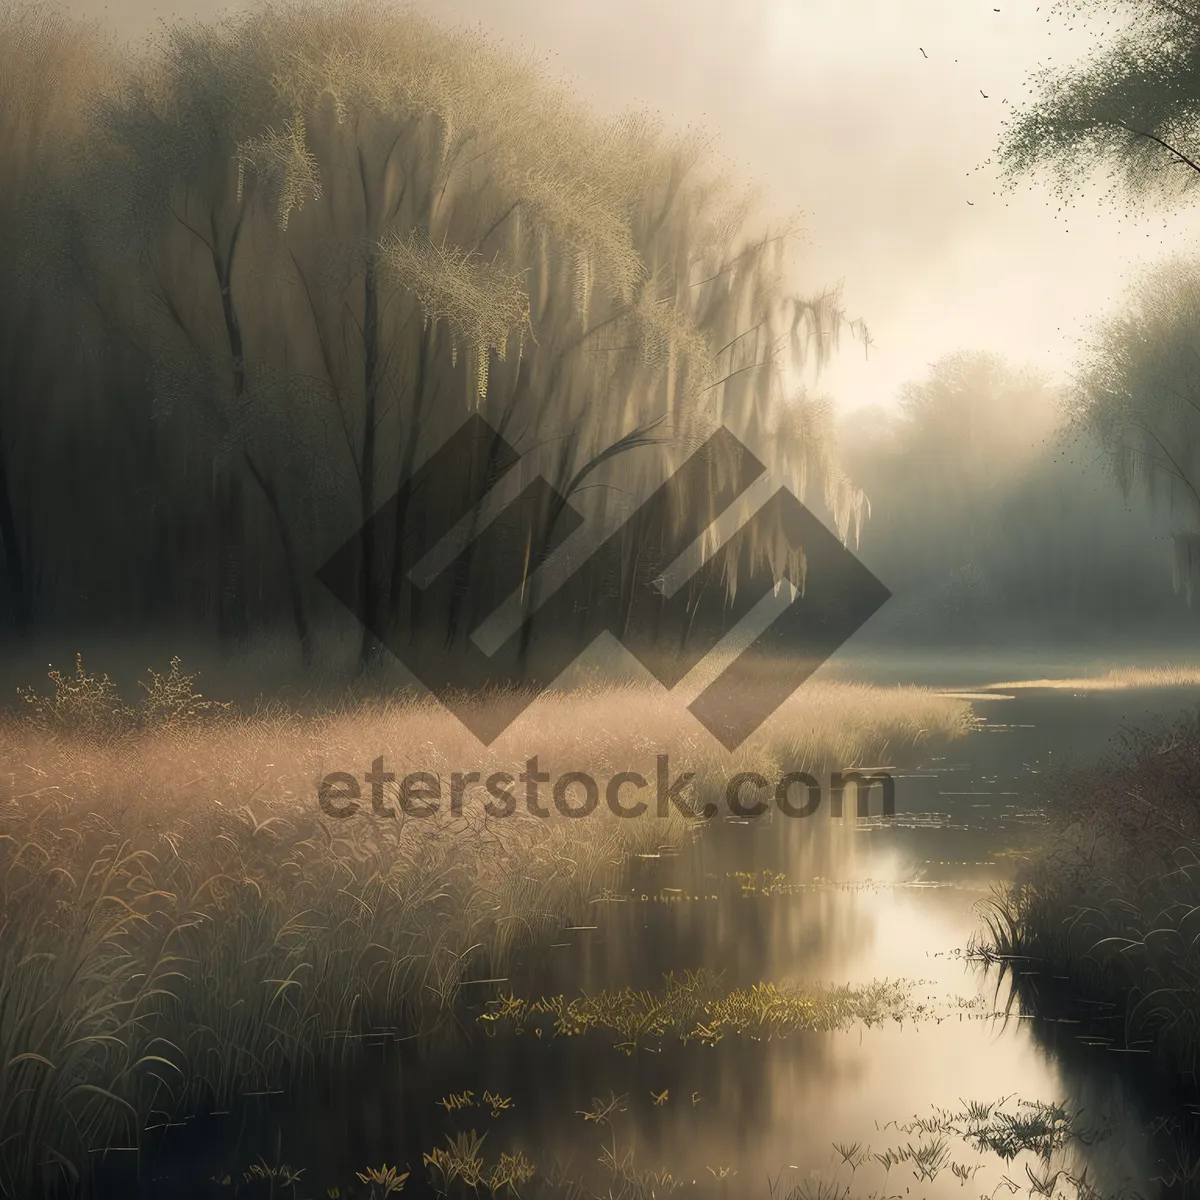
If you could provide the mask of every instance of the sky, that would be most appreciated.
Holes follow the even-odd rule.
[[[990,350],[1067,380],[1090,325],[1119,304],[1133,273],[1170,254],[1190,254],[1200,233],[1200,206],[1142,213],[1134,220],[1087,194],[1066,213],[1043,185],[1023,183],[1004,193],[992,159],[1006,113],[1023,99],[1028,73],[1041,64],[1072,61],[1086,51],[1092,35],[1050,15],[1051,4],[1022,0],[504,0],[443,0],[430,7],[451,22],[482,26],[521,48],[536,50],[602,111],[638,105],[659,111],[669,123],[710,129],[723,157],[763,188],[776,215],[800,212],[805,241],[797,256],[797,286],[808,291],[841,284],[848,316],[864,320],[872,335],[869,351],[848,339],[819,384],[845,412],[870,405],[891,406],[905,381],[923,379],[931,362],[958,349]],[[132,34],[171,14],[217,12],[217,4],[106,5],[99,0],[77,0],[73,7]]]

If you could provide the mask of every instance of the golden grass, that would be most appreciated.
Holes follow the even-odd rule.
[[[1108,691],[1200,686],[1200,666],[1185,664],[1175,664],[1148,668],[1125,667],[1111,669],[1102,675],[1056,679],[1034,679],[996,683],[988,686],[997,690],[1022,689],[1050,689],[1080,691]]]
[[[728,754],[666,693],[641,686],[543,695],[491,748],[484,748],[451,716],[427,699],[382,700],[309,717],[267,706],[250,716],[168,721],[98,740],[14,720],[0,724],[0,960],[7,964],[0,983],[0,1192],[25,1195],[47,1168],[75,1179],[93,1147],[137,1144],[147,1122],[207,1100],[222,1108],[239,1092],[274,1087],[350,1051],[353,1033],[384,1026],[427,1034],[443,1027],[462,980],[501,967],[514,946],[578,917],[615,879],[626,857],[685,837],[690,823],[677,812],[619,821],[602,807],[589,821],[534,817],[520,806],[510,818],[489,819],[469,793],[461,815],[373,817],[368,801],[353,820],[329,820],[317,807],[317,781],[335,770],[363,776],[378,756],[394,773],[510,770],[515,776],[534,753],[548,772],[588,771],[601,781],[624,769],[653,775],[655,755],[668,752],[673,768],[720,779],[741,768],[847,766],[924,740],[954,737],[970,724],[967,705],[918,690],[815,683],[802,691],[736,754]]]

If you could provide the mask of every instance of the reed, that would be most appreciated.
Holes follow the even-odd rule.
[[[366,772],[378,756],[400,777],[408,771],[519,770],[534,752],[548,771],[587,770],[600,779],[640,765],[638,756],[669,752],[676,763],[721,779],[752,754],[799,766],[835,756],[864,755],[965,727],[965,704],[911,689],[884,694],[846,685],[816,685],[767,724],[757,745],[728,756],[666,693],[637,686],[577,689],[543,697],[489,749],[432,701],[405,697],[343,705],[309,716],[267,703],[244,715],[203,700],[176,663],[169,674],[151,677],[141,704],[130,706],[84,671],[56,678],[53,696],[27,695],[25,713],[0,722],[0,1017],[0,1193],[21,1196],[50,1178],[79,1182],[94,1148],[139,1145],[144,1127],[205,1103],[224,1109],[238,1093],[287,1086],[348,1054],[356,1033],[383,1026],[431,1038],[445,1033],[461,981],[502,967],[515,947],[583,916],[592,900],[614,885],[624,860],[692,835],[691,821],[677,811],[622,821],[600,808],[592,819],[538,818],[518,806],[510,818],[490,819],[478,803],[424,817],[374,815],[369,803],[351,820],[331,820],[317,806],[317,783],[332,771]]]

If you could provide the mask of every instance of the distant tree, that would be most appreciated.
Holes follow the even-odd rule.
[[[1176,260],[1149,273],[1133,290],[1124,310],[1101,325],[1076,383],[1075,420],[1098,436],[1125,494],[1138,490],[1166,505],[1177,525],[1173,533],[1176,584],[1191,597],[1200,575],[1200,350],[1200,262]]]
[[[899,396],[900,416],[893,447],[910,472],[909,485],[913,502],[924,508],[938,553],[957,556],[961,568],[978,555],[984,540],[994,532],[997,502],[1017,471],[1037,455],[1058,418],[1055,394],[1045,377],[1030,368],[1015,368],[993,353],[960,351],[935,362],[926,381],[906,383]]]
[[[893,591],[894,601],[880,614],[881,630],[933,639],[1077,638],[1174,636],[1188,628],[1188,613],[1170,586],[1171,551],[1158,516],[1137,487],[1115,488],[1105,461],[1111,459],[1130,484],[1150,465],[1139,452],[1149,441],[1127,425],[1129,386],[1141,391],[1152,378],[1158,352],[1169,358],[1166,345],[1145,343],[1125,326],[1097,340],[1097,353],[1076,387],[1050,385],[1038,372],[1008,365],[995,356],[961,351],[934,364],[927,379],[904,386],[896,407],[853,413],[840,424],[845,466],[868,493],[875,507],[860,550],[865,561]],[[1141,383],[1125,378],[1120,400],[1106,396],[1128,364],[1131,352],[1141,359]],[[1152,482],[1159,492],[1170,482],[1178,489],[1179,514],[1191,496],[1180,482],[1165,476]],[[1180,358],[1192,359],[1184,336],[1175,347]],[[1119,416],[1115,427],[1106,423],[1105,413]],[[1168,405],[1173,421],[1184,415]]]
[[[998,547],[1020,534],[1007,526],[1006,515],[1013,493],[1019,490],[1032,464],[1045,452],[1049,435],[1061,417],[1058,393],[1039,372],[1010,365],[997,355],[960,350],[933,363],[928,378],[903,386],[895,413],[872,415],[845,426],[845,464],[873,501],[874,511],[867,539],[868,562],[905,602],[942,605],[947,618],[977,619],[985,605],[998,599],[988,567]]]

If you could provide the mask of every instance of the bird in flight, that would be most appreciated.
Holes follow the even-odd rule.
[[[983,98],[989,98],[987,93],[984,93],[980,88],[980,93]]]
[[[923,56],[927,59],[928,57],[927,53],[926,53],[922,47],[918,47]]]

